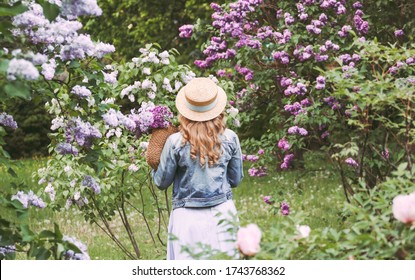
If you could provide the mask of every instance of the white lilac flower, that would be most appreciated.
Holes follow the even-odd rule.
[[[0,125],[9,127],[13,129],[17,129],[17,127],[18,127],[16,122],[11,115],[9,115],[4,112],[0,114]]]
[[[178,91],[183,85],[180,81],[176,80],[175,82],[174,89],[176,91]]]
[[[53,201],[54,201],[56,194],[56,192],[54,188],[51,183],[47,183],[49,184],[47,185],[44,191],[49,194],[50,199]]]
[[[185,84],[186,84],[192,80],[192,79],[196,77],[196,75],[193,71],[189,71],[184,74],[184,73],[181,74],[181,78]]]
[[[135,100],[135,96],[132,94],[131,93],[128,97],[128,99],[132,102],[136,101]]]
[[[52,80],[55,74],[55,70],[57,65],[55,59],[51,59],[47,62],[42,64],[41,66],[42,70],[41,72],[43,76],[44,76],[46,80]]]
[[[95,104],[95,100],[93,96],[88,96],[86,100],[87,100],[88,104],[89,107],[93,107]]]
[[[70,243],[74,245],[79,249],[80,253],[75,253],[74,251],[70,250],[69,250],[65,252],[65,256],[67,259],[74,260],[90,260],[90,257],[87,250],[87,246],[80,241],[74,237],[68,236],[63,236],[62,240]]]
[[[14,59],[10,60],[9,65],[7,71],[7,78],[10,80],[16,80],[17,78],[21,78],[27,80],[37,80],[39,76],[39,73],[36,67],[31,62],[24,59],[18,59],[12,58]]]
[[[147,93],[149,99],[154,99],[156,97],[156,93],[152,91],[151,91]]]
[[[115,84],[117,83],[117,79],[118,71],[114,71],[110,73],[108,73],[102,72],[104,76],[104,81],[107,83],[111,84]]]
[[[140,142],[139,147],[144,150],[147,150],[149,143],[147,142]]]
[[[145,79],[142,83],[141,85],[142,89],[148,89],[152,88],[153,83],[149,80],[147,79]]]
[[[147,67],[145,67],[142,69],[142,73],[146,75],[151,75],[151,69]]]
[[[67,174],[68,173],[72,171],[72,167],[68,165],[66,166],[65,166],[64,170]]]
[[[310,227],[306,225],[297,225],[296,227],[298,234],[295,238],[295,239],[299,239],[306,238],[308,237],[311,231]]]
[[[27,29],[44,26],[50,22],[44,17],[43,10],[42,6],[36,3],[32,3],[28,6],[28,10],[14,17],[13,18],[12,24],[17,27],[21,27]]]
[[[137,172],[139,169],[135,164],[131,164],[128,168],[129,171],[133,172]]]
[[[90,96],[91,96],[91,91],[84,86],[81,86],[77,85],[72,88],[71,93],[76,95],[81,98],[86,98]]]
[[[215,76],[211,75],[209,75],[209,80],[210,78],[213,82],[218,83],[219,82],[217,78]]]
[[[235,118],[237,115],[239,111],[238,109],[234,107],[230,107],[226,112],[228,113],[230,117]]]
[[[65,45],[61,48],[60,56],[63,61],[70,60],[79,59],[83,59],[87,56],[85,55],[92,56],[93,56],[96,52],[94,43],[92,41],[89,35],[82,34],[73,38],[73,39],[69,44]]]
[[[52,120],[51,130],[56,130],[61,127],[64,127],[65,126],[64,119],[62,116],[58,116]]]
[[[100,42],[95,45],[94,54],[94,56],[98,58],[102,58],[104,56],[109,53],[111,53],[115,51],[115,47],[113,45],[106,43],[104,43]]]
[[[96,0],[62,0],[61,7],[61,13],[62,15],[67,17],[68,18],[74,19],[80,16],[88,15],[99,16],[102,14],[102,10],[98,5]]]
[[[31,59],[34,65],[40,65],[46,63],[48,61],[48,57],[46,55],[39,53],[37,53],[32,55]]]
[[[81,198],[81,196],[80,192],[75,192],[73,198],[76,202],[77,201]]]

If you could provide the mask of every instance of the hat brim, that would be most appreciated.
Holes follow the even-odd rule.
[[[221,114],[224,110],[226,106],[227,102],[227,95],[221,87],[217,86],[218,87],[217,98],[217,102],[214,108],[210,110],[203,112],[198,112],[192,110],[186,106],[186,101],[184,89],[186,87],[182,87],[178,93],[176,97],[176,107],[181,115],[185,117],[190,120],[197,121],[207,121],[215,118]]]

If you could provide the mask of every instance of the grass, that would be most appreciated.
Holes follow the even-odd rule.
[[[265,234],[269,227],[285,218],[279,213],[274,213],[273,207],[263,202],[263,196],[271,195],[276,202],[277,207],[282,200],[288,202],[293,213],[299,211],[304,212],[304,222],[312,228],[332,227],[340,230],[346,226],[339,219],[345,198],[337,175],[331,165],[323,159],[309,158],[308,163],[305,170],[294,170],[283,172],[272,172],[267,176],[259,178],[249,177],[246,171],[242,184],[233,190],[234,198],[240,221],[242,226],[252,223],[257,224]],[[98,226],[87,223],[79,210],[72,208],[63,212],[54,212],[49,209],[37,210],[39,209],[30,209],[29,222],[32,230],[37,231],[53,228],[53,224],[57,223],[64,234],[75,237],[87,245],[91,259],[108,259],[115,260],[127,258],[113,242]],[[39,185],[32,178],[32,174],[46,163],[46,159],[26,159],[17,161],[16,172],[19,178],[14,178],[0,167],[0,184],[2,188],[1,192],[15,193],[26,184],[28,189],[39,190]],[[133,224],[133,230],[138,240],[143,259],[165,259],[165,247],[159,244],[155,246],[145,226],[142,217],[135,212],[131,212],[129,217]],[[111,222],[116,234],[123,240],[127,242],[127,237],[120,219],[116,218]],[[150,223],[157,224],[157,215],[150,213],[149,217]],[[164,230],[161,237],[164,242],[167,238]],[[18,258],[25,259],[25,254],[18,254]]]

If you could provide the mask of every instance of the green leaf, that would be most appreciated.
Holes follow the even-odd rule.
[[[14,170],[14,168],[13,170],[10,166],[8,169],[8,172],[12,177],[17,178],[18,176]]]
[[[56,235],[55,233],[49,230],[44,230],[39,234],[39,238],[54,239],[55,239]]]
[[[11,6],[6,3],[1,3],[0,6],[0,16],[14,16],[22,13],[26,11],[28,8],[19,1],[12,6]]]
[[[41,3],[45,17],[50,21],[52,21],[56,19],[60,12],[60,10],[59,6],[50,3],[46,1],[43,1],[43,3]]]
[[[0,72],[6,73],[8,68],[9,62],[9,60],[5,59],[6,60],[1,60],[0,63]]]
[[[9,97],[19,97],[26,100],[30,100],[30,90],[29,86],[19,81],[15,81],[5,85],[4,90]]]

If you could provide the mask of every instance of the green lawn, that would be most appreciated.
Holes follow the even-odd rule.
[[[279,213],[273,213],[273,207],[264,203],[262,197],[270,194],[278,203],[283,200],[289,203],[291,212],[301,211],[305,216],[303,221],[312,228],[332,227],[340,230],[346,226],[341,222],[341,211],[345,198],[337,175],[331,166],[323,159],[310,159],[307,170],[279,172],[272,172],[267,176],[259,178],[249,177],[247,171],[241,185],[234,189],[234,199],[238,212],[241,226],[251,223],[258,224],[265,236],[269,227],[285,218]],[[96,226],[85,222],[81,212],[73,208],[67,211],[57,213],[47,208],[42,210],[31,209],[29,220],[32,230],[37,231],[45,229],[52,229],[54,223],[58,224],[64,234],[76,237],[87,245],[91,259],[125,259],[124,255],[111,240]],[[8,192],[15,193],[25,185],[30,189],[39,190],[39,185],[32,179],[32,173],[45,164],[46,159],[29,159],[18,161],[15,169],[18,175],[17,179],[9,175],[4,169],[0,169],[0,184],[2,188],[2,193]],[[165,248],[158,243],[155,245],[144,225],[142,217],[133,211],[129,217],[133,224],[133,229],[139,242],[143,259],[163,259],[165,255]],[[116,233],[120,236],[121,240],[127,240],[127,236],[122,229],[122,223],[120,219],[113,219],[112,225]],[[150,223],[157,223],[157,215],[149,215]],[[161,236],[164,242],[167,236],[164,229]],[[25,259],[25,254],[18,254],[18,258]]]

